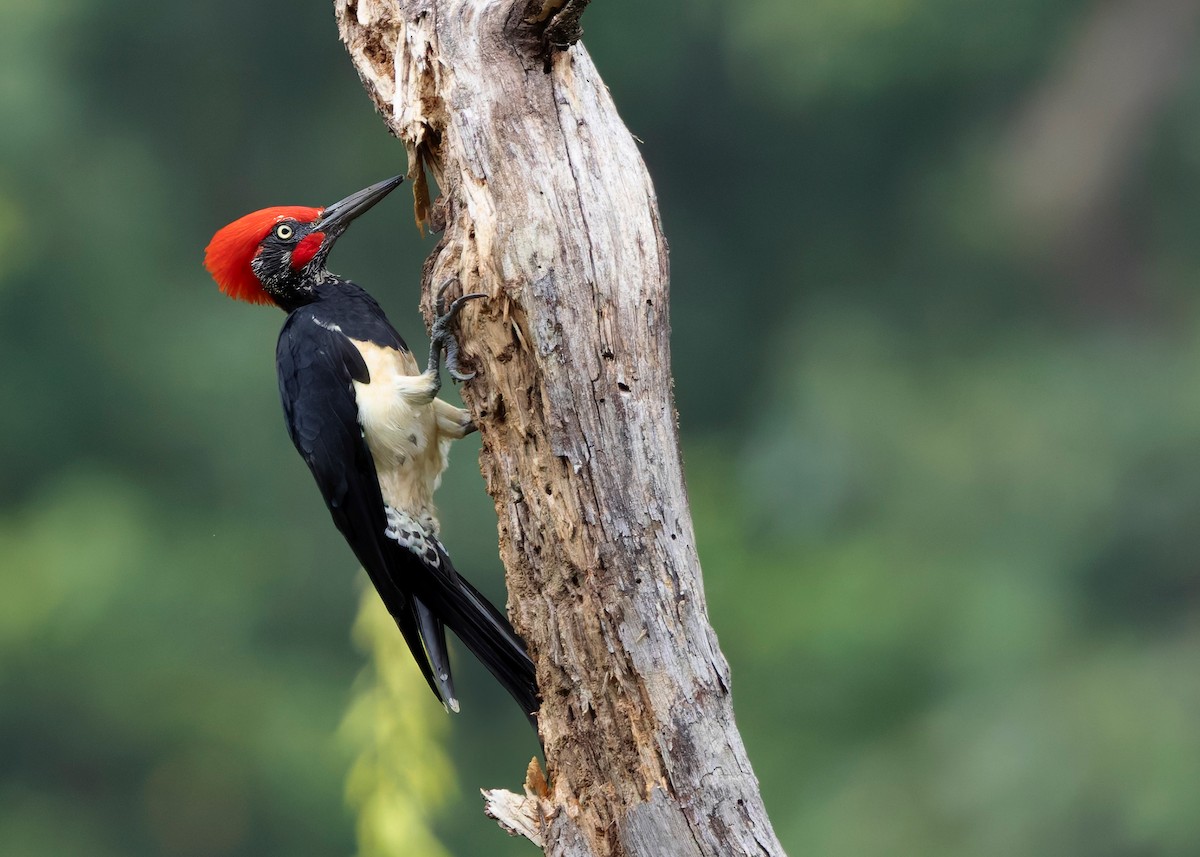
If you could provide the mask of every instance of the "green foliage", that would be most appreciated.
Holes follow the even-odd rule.
[[[1200,76],[1189,66],[1138,123],[1112,200],[1059,243],[1012,220],[1000,166],[1023,155],[1013,124],[1055,75],[1099,1],[804,0],[676,5],[613,0],[588,9],[585,38],[653,172],[672,249],[675,385],[710,612],[732,666],[739,721],[784,846],[794,855],[1193,855],[1200,841],[1191,795],[1200,776],[1200,595],[1195,511],[1200,505],[1200,315],[1197,311]],[[296,4],[0,3],[0,413],[0,853],[27,856],[351,854],[357,813],[361,854],[530,854],[480,815],[477,786],[516,787],[537,744],[506,696],[466,657],[455,662],[464,713],[447,717],[422,685],[373,599],[365,595],[355,633],[377,663],[367,674],[348,637],[355,616],[353,562],[282,431],[271,359],[280,314],[225,301],[199,267],[203,245],[220,224],[262,204],[327,202],[407,166],[362,92],[327,15]],[[405,336],[420,340],[415,279],[425,253],[404,201],[379,207],[341,242],[334,263],[378,295]],[[463,442],[439,498],[455,563],[502,603],[494,514]]]
[[[445,804],[453,789],[454,773],[440,746],[448,723],[434,707],[426,704],[427,687],[392,619],[373,590],[365,585],[353,636],[361,649],[372,656],[373,671],[360,677],[360,685],[343,724],[343,733],[358,752],[347,783],[348,796],[358,813],[359,855],[373,857],[410,853],[439,857],[446,854],[430,829],[427,820]]]
[[[1200,642],[1191,592],[1200,546],[1187,512],[1200,498],[1200,475],[1188,465],[1200,433],[1200,353],[1194,331],[1168,342],[1137,334],[1065,335],[1058,342],[1004,341],[956,364],[904,354],[902,339],[870,316],[822,314],[800,325],[805,335],[779,353],[798,372],[774,389],[739,459],[708,449],[692,453],[691,483],[711,608],[735,670],[736,698],[761,685],[773,691],[738,710],[752,754],[763,737],[785,735],[803,720],[789,756],[758,745],[758,772],[785,841],[810,843],[820,854],[969,854],[1020,853],[1097,853],[1137,851],[1186,854],[1200,833],[1186,796],[1200,766],[1200,743],[1185,724],[1200,716],[1200,687],[1188,676]]]

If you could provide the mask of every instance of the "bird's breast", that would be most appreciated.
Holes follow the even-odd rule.
[[[420,372],[411,353],[365,341],[351,339],[366,363],[370,377],[368,382],[353,381],[361,428],[372,456],[385,504],[415,516],[433,513],[432,497],[445,467],[448,442],[438,438],[436,417],[432,404],[436,390],[434,376]]]

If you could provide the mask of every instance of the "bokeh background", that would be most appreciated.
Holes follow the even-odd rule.
[[[673,261],[673,355],[682,437],[712,620],[732,666],[737,716],[779,836],[792,855],[1099,856],[1200,854],[1200,305],[1200,74],[1197,0],[760,0],[645,3],[604,0],[586,13],[586,40],[656,179]],[[200,267],[210,233],[235,216],[267,204],[324,204],[406,167],[402,148],[385,133],[339,44],[328,3],[0,1],[0,852],[8,857],[533,854],[481,817],[478,787],[517,787],[536,744],[513,707],[474,664],[461,660],[464,714],[449,719],[420,685],[385,620],[359,604],[357,572],[282,428],[272,363],[280,313],[226,301]],[[336,269],[370,286],[411,340],[422,342],[416,276],[433,240],[420,238],[400,195],[354,226],[335,254]],[[441,497],[447,542],[464,570],[502,602],[493,507],[481,488],[472,440],[458,447]]]

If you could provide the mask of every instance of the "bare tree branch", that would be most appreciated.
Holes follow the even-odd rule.
[[[412,176],[431,171],[444,197],[431,205],[418,182],[417,216],[446,231],[424,269],[424,289],[456,276],[465,290],[491,296],[464,309],[460,331],[465,353],[480,373],[463,391],[483,438],[481,465],[496,507],[514,624],[530,644],[544,701],[540,719],[550,785],[527,781],[527,797],[489,795],[489,810],[512,830],[536,830],[547,855],[781,855],[732,714],[727,665],[709,625],[679,453],[669,363],[668,262],[654,191],[639,152],[582,45],[554,53],[544,74],[545,11],[564,4],[506,0],[335,0],[340,31],[370,95],[409,153]]]

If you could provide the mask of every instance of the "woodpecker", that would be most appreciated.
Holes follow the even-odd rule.
[[[433,693],[448,710],[459,711],[448,656],[445,627],[449,627],[517,701],[531,722],[539,704],[532,661],[508,620],[456,571],[440,539],[433,497],[446,465],[450,442],[476,430],[467,412],[439,399],[441,353],[445,350],[447,371],[459,381],[471,378],[458,367],[458,346],[450,328],[464,303],[484,295],[464,295],[447,307],[439,292],[427,366],[423,371],[376,301],[361,287],[326,270],[326,257],[346,228],[402,182],[400,175],[365,188],[326,208],[291,206],[266,208],[241,217],[216,232],[206,249],[205,266],[226,296],[256,304],[273,304],[288,313],[275,350],[278,381],[289,436],[314,476],[333,519],[396,622]]]

